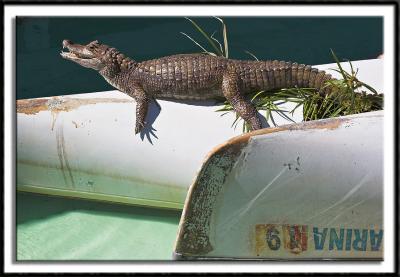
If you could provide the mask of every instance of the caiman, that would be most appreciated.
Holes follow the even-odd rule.
[[[330,87],[323,86],[326,81],[332,79],[331,75],[307,65],[277,60],[257,61],[236,60],[205,54],[180,54],[139,62],[127,57],[114,48],[96,41],[92,41],[86,45],[75,44],[69,40],[64,40],[62,44],[69,51],[60,53],[63,58],[73,61],[85,67],[97,70],[104,79],[114,87],[124,93],[134,98],[136,102],[136,119],[135,134],[139,133],[144,127],[149,101],[153,98],[175,100],[181,99],[194,100],[202,100],[225,97],[235,110],[254,130],[262,128],[261,122],[256,109],[246,97],[248,93],[263,90],[270,90],[283,88],[302,87],[316,88],[322,94],[328,93]]]

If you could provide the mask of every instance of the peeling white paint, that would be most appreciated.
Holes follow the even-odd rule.
[[[253,135],[242,149],[241,153],[234,162],[235,166],[228,172],[224,183],[219,183],[220,191],[216,196],[205,200],[211,203],[202,205],[211,209],[211,219],[203,222],[211,222],[208,235],[213,249],[207,253],[182,253],[189,257],[259,258],[280,259],[349,258],[382,259],[383,245],[378,239],[383,239],[382,231],[383,225],[382,211],[383,205],[383,111],[379,111],[322,121],[319,125],[312,122],[280,128],[275,132]],[[289,226],[296,228],[303,228],[308,236],[308,250],[294,249],[290,251],[284,248],[283,240],[288,238],[281,237],[282,246],[277,250],[256,250],[261,236],[256,234],[256,225],[272,225],[282,231]],[[335,248],[336,239],[327,235],[327,242],[324,248],[318,249],[317,234],[312,233],[315,227],[318,232],[325,228],[335,236],[336,232],[355,232],[348,251]],[[364,249],[364,241],[354,242],[354,236],[365,230],[377,236],[370,239],[376,244],[370,244],[362,251],[356,248]],[[194,182],[193,193],[200,188],[202,184]],[[191,217],[182,218],[190,223]],[[190,200],[185,208],[190,210]],[[196,180],[203,178],[201,172]],[[372,251],[377,244],[380,248]]]

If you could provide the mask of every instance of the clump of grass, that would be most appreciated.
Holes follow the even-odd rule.
[[[264,112],[267,121],[271,120],[272,124],[275,126],[277,126],[274,116],[276,114],[290,121],[295,122],[287,115],[290,111],[279,108],[282,104],[286,103],[286,98],[271,91],[260,91],[251,95],[250,101],[260,113]],[[241,118],[234,110],[231,104],[227,101],[223,102],[223,107],[217,110],[219,112],[225,112],[221,115],[224,115],[231,112],[235,112],[236,117],[233,123],[232,122],[232,127],[236,128],[239,122],[242,122],[242,132],[249,132],[251,129],[250,125]]]
[[[357,78],[358,69],[355,71],[350,61],[348,61],[351,69],[350,72],[345,71],[342,67],[338,58],[331,48],[331,53],[338,68],[331,69],[341,74],[341,79],[333,79],[326,82],[323,87],[330,87],[330,94],[321,95],[315,88],[300,88],[296,87],[267,91],[258,91],[248,96],[251,102],[260,113],[265,112],[266,119],[271,121],[274,126],[277,126],[273,114],[277,115],[290,121],[294,122],[288,115],[293,114],[299,107],[303,106],[303,120],[308,121],[360,113],[383,109],[383,94],[379,94],[375,89]],[[223,45],[214,37],[215,32],[210,36],[196,23],[192,20],[186,17],[207,40],[214,52],[208,50],[185,33],[181,33],[190,39],[206,53],[215,56],[222,56],[228,58],[228,50],[227,29],[223,20],[217,17],[214,17],[222,23],[222,31]],[[236,128],[239,122],[243,121],[242,131],[247,132],[251,130],[250,126],[237,114],[229,102],[225,101],[218,112],[223,112],[224,115],[230,112],[235,112],[236,118],[232,124],[232,127]],[[290,102],[297,104],[291,111],[280,109],[281,105]],[[244,51],[256,60],[259,60],[252,52]]]

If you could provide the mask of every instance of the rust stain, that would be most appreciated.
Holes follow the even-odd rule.
[[[27,99],[17,100],[17,113],[23,113],[29,115],[38,113],[42,111],[49,111],[57,113],[62,111],[67,112],[78,108],[85,105],[92,105],[106,103],[130,103],[134,101],[129,99],[107,98],[94,98],[86,99],[82,98],[62,97],[52,97],[50,98],[43,98]]]
[[[254,131],[237,136],[232,138],[221,144],[216,146],[209,152],[204,161],[207,161],[210,157],[218,152],[223,151],[226,147],[230,147],[236,144],[247,144],[250,138],[254,136],[269,134],[284,131],[304,130],[319,129],[327,129],[332,130],[336,129],[346,122],[350,121],[350,119],[342,118],[331,118],[333,119],[328,119],[289,124],[276,127],[266,128]]]
[[[256,256],[260,256],[263,252],[267,250],[267,241],[266,237],[268,233],[269,234],[273,233],[276,229],[276,225],[274,224],[257,224],[255,227],[255,248]]]
[[[296,255],[302,253],[302,252],[307,250],[308,236],[308,226],[304,225],[283,225],[283,234],[284,248],[288,250],[289,250],[289,252]]]
[[[308,226],[304,225],[270,224],[257,224],[255,227],[255,248],[254,248],[256,256],[267,256],[278,251],[283,248],[287,250],[290,254],[298,255],[305,251],[307,251],[308,247]]]
[[[46,104],[48,101],[48,99],[38,98],[40,99],[29,99],[17,100],[17,103],[16,107],[17,109],[17,113],[34,114],[35,114],[41,111],[47,110],[47,106]]]
[[[312,121],[303,122],[284,125],[278,127],[262,129],[258,130],[248,133],[248,135],[253,136],[261,135],[278,132],[283,131],[303,130],[322,129],[334,130],[338,128],[343,124],[351,120],[347,118],[331,118],[333,119],[328,119]]]

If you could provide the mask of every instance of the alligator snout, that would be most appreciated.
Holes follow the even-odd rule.
[[[70,55],[71,54],[72,54],[79,58],[83,59],[87,59],[94,58],[94,53],[88,49],[85,45],[76,44],[74,43],[70,40],[65,39],[62,43],[63,49],[65,48],[68,49]],[[64,57],[66,56],[64,52]]]

